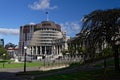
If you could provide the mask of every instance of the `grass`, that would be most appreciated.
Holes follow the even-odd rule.
[[[108,61],[107,62],[107,66],[114,66],[114,60],[112,59]],[[95,67],[100,67],[104,66],[104,63],[99,64],[95,65]],[[119,60],[119,65],[120,63],[120,58]]]
[[[9,63],[9,61],[0,61],[0,68],[20,68],[24,66],[24,65],[23,61],[22,63],[15,63],[13,62]],[[42,66],[43,65],[42,62],[26,62],[26,66],[29,67]]]
[[[78,70],[77,72],[64,74],[55,74],[51,76],[39,77],[38,76],[34,78],[36,79],[33,80],[120,80],[120,75],[119,77],[120,73],[120,72],[115,72],[113,68],[107,68],[105,72],[104,69],[91,70],[85,71],[87,70],[83,71],[85,70],[81,71]],[[33,76],[43,74],[41,75],[45,74],[49,73],[47,74],[52,73],[58,71],[60,71],[66,69],[65,67],[64,69],[60,69],[48,71],[43,72],[41,71],[30,71],[25,74],[32,75]],[[78,66],[80,66],[80,64],[73,64],[69,67],[67,68],[72,68]],[[112,60],[108,61],[108,64],[114,64],[114,62],[115,61]],[[21,74],[21,75],[25,76],[22,74]]]
[[[108,69],[104,75],[104,70],[102,69],[98,69],[100,70],[85,71],[79,71],[75,73],[65,74],[58,75],[54,75],[51,77],[52,76],[42,77],[37,77],[33,80],[120,80],[120,75],[119,77],[120,73],[118,72],[116,72],[112,69]]]
[[[35,77],[35,79],[33,80],[120,80],[120,75],[119,77],[120,73],[120,72],[116,72],[111,68],[107,68],[105,73],[104,69],[94,70],[84,71],[80,71],[78,70],[77,72],[65,74],[55,74],[51,76],[41,77]],[[29,71],[25,73],[25,75],[22,73],[19,74],[18,72],[19,77],[20,75],[25,76],[26,74],[34,76],[37,75],[43,74],[50,73],[66,69],[65,67],[64,69],[60,69],[48,71],[43,72],[41,71]],[[34,63],[27,63],[28,68],[30,64],[30,66],[33,66],[40,64],[39,65],[39,66],[42,65],[40,62],[36,62]],[[80,66],[80,64],[73,64],[69,67],[67,68],[72,68],[78,66]],[[115,63],[113,62],[115,61],[111,60],[107,62],[107,64],[112,65]],[[11,63],[13,67],[15,65],[19,66],[18,65],[18,64],[22,64],[22,68],[23,67],[23,63]],[[103,66],[103,62],[102,64],[98,64],[101,66]],[[6,64],[5,64],[6,66],[8,65]]]

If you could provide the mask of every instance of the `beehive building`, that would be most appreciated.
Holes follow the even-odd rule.
[[[20,39],[19,43],[20,53],[22,55],[24,55],[24,46],[27,46],[27,55],[30,55],[35,57],[36,55],[36,58],[43,56],[46,57],[53,56],[55,57],[62,56],[62,55],[61,51],[65,49],[67,49],[67,42],[68,38],[66,37],[66,33],[62,31],[61,32],[61,27],[60,25],[55,23],[56,22],[48,21],[42,21],[41,23],[37,24],[33,24],[25,25],[20,27]]]

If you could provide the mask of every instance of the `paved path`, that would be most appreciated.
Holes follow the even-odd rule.
[[[1,68],[0,71],[0,80],[26,80],[25,77],[22,77],[16,76],[17,71],[18,72],[23,72],[23,68]],[[26,70],[29,71],[34,71],[40,69],[37,67],[27,67]]]
[[[14,73],[19,72],[23,72],[24,68],[0,68],[0,72],[10,72]],[[26,71],[34,71],[40,69],[37,67],[28,67],[27,66]]]
[[[4,72],[0,72],[0,80],[25,80],[25,79],[21,77],[17,77],[16,78],[15,73]]]

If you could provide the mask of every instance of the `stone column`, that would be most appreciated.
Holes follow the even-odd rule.
[[[32,56],[32,47],[30,47],[30,53]]]
[[[45,47],[45,56],[46,54],[46,45]]]
[[[62,50],[65,49],[64,44],[62,44]]]
[[[59,54],[59,50],[60,52],[59,48],[60,46],[58,44],[58,56]]]
[[[57,50],[56,46],[53,47],[55,47],[54,51],[54,55],[56,55],[57,51]]]
[[[56,47],[56,55],[58,55],[58,44]]]
[[[61,45],[59,45],[59,55],[61,52]]]
[[[40,46],[40,55],[42,55],[42,46]]]
[[[34,47],[32,45],[32,53],[34,56]]]
[[[52,54],[53,56],[55,52],[55,46],[52,46],[52,52],[51,50]]]
[[[36,45],[36,55],[38,55],[38,47]]]

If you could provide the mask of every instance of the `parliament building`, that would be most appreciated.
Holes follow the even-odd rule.
[[[31,24],[25,25],[20,27],[20,33],[19,48],[20,55],[24,55],[26,51],[27,55],[31,55],[32,56],[37,58],[35,59],[39,59],[41,57],[43,58],[44,55],[44,58],[52,56],[52,57],[56,57],[56,58],[60,56],[62,56],[62,51],[68,48],[67,43],[68,37],[66,37],[66,33],[62,31],[61,32],[61,27],[60,25],[55,23],[56,22],[48,21],[42,21],[41,23],[37,24]],[[24,47],[27,46],[27,50],[25,51]]]

